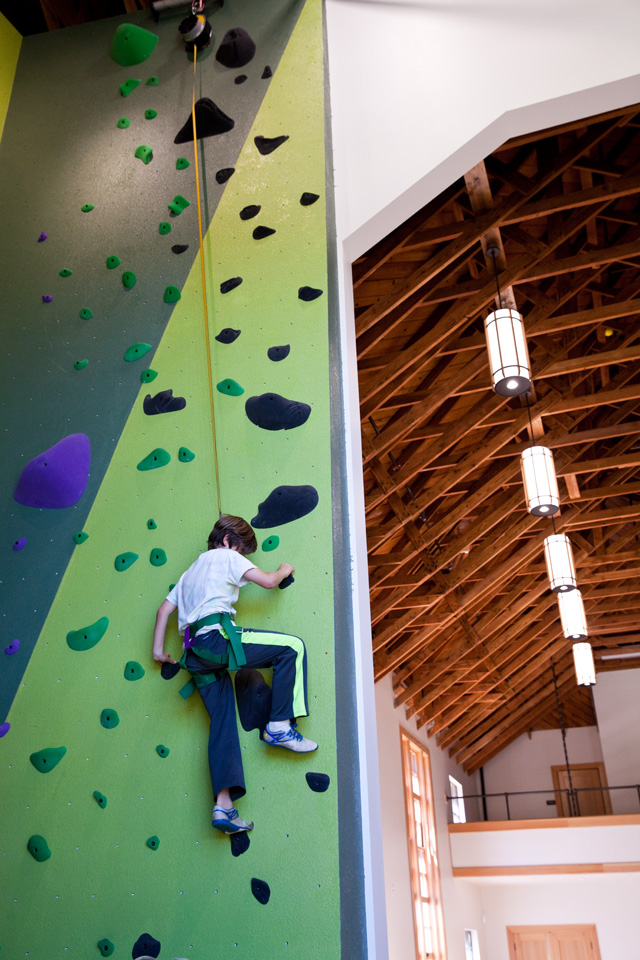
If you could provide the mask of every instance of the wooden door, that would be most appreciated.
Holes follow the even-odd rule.
[[[597,762],[570,765],[571,781],[574,789],[578,790],[579,811],[581,816],[592,816],[610,814],[611,810],[610,799],[608,791],[595,789],[582,789],[584,788],[607,787],[607,781],[603,763]],[[556,795],[556,806],[558,816],[566,817],[570,816],[567,792],[561,792],[569,789],[569,779],[566,766],[551,766],[554,788],[558,791]]]
[[[510,960],[600,960],[600,955],[595,925],[560,925],[547,927],[541,926],[507,927]]]

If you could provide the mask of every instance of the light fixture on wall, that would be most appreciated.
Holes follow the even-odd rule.
[[[577,589],[577,582],[571,544],[567,534],[554,534],[544,539],[545,556],[551,591],[556,592],[564,592]]]
[[[588,636],[588,631],[583,601],[580,590],[577,589],[558,594],[558,601],[564,638],[576,641],[583,640]]]
[[[596,681],[595,666],[591,644],[587,642],[580,642],[573,644],[573,655],[577,684],[587,686],[594,685]]]
[[[499,308],[490,313],[485,322],[485,332],[494,392],[502,396],[519,396],[528,392],[531,386],[530,364],[522,316],[518,311],[503,307],[497,272],[496,260],[500,253],[499,247],[491,245],[486,248],[486,255],[492,257],[497,289]]]
[[[523,482],[528,512],[535,516],[552,516],[559,511],[559,493],[554,463],[553,455],[550,449],[544,446],[534,445],[523,450],[521,454],[521,465]]]

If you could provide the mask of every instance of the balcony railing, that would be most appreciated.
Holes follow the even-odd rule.
[[[585,787],[569,789],[565,788],[553,788],[544,790],[510,791],[493,793],[465,794],[464,797],[446,795],[447,802],[457,802],[475,799],[482,801],[485,816],[485,820],[498,818],[489,818],[486,814],[486,800],[500,798],[504,800],[507,821],[511,819],[510,798],[521,797],[532,797],[546,795],[550,795],[554,798],[550,803],[555,803],[559,795],[565,795],[567,803],[568,816],[581,816],[580,809],[580,794],[596,792],[604,794],[614,791],[634,791],[640,810],[640,784],[632,785]],[[535,819],[531,817],[519,817],[516,819]],[[448,820],[452,821],[454,817],[450,816]]]

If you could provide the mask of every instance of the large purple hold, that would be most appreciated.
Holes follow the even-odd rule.
[[[20,647],[20,643],[18,639],[14,639],[11,643],[4,648],[5,655],[9,656],[13,655],[17,653]]]
[[[9,722],[5,722],[0,725],[0,738],[4,737],[9,731],[10,729],[10,724]]]
[[[90,440],[85,434],[77,433],[68,436],[30,461],[24,468],[14,491],[14,498],[17,502],[29,507],[53,509],[69,507],[78,502],[84,492],[88,478],[90,463]]]

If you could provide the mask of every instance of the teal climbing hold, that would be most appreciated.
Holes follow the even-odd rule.
[[[153,530],[157,529],[157,524],[153,518],[150,518],[147,522],[147,527],[149,530]]]
[[[169,755],[171,749],[162,744],[156,746],[156,751],[160,757],[165,758]]]
[[[145,674],[144,668],[136,661],[130,661],[125,665],[124,672],[124,678],[130,681],[136,681],[142,678]]]
[[[278,535],[272,535],[264,540],[262,544],[262,550],[265,552],[269,552],[276,549],[279,545],[280,541]]]
[[[136,148],[134,155],[135,157],[141,160],[145,165],[151,162],[153,158],[153,153],[152,148],[147,145],[141,145]]]
[[[163,298],[165,303],[174,303],[178,302],[181,298],[181,294],[179,288],[173,285],[170,285],[166,287]]]
[[[156,469],[165,466],[170,462],[171,458],[170,454],[162,448],[156,448],[137,464],[137,469],[141,471],[146,471]]]
[[[73,534],[73,539],[76,544],[79,545],[85,542],[89,538],[89,534],[83,531],[79,531]]]
[[[169,210],[176,216],[182,213],[190,204],[190,203],[187,199],[180,195],[176,195],[173,200],[168,205]]]
[[[139,79],[129,79],[119,86],[121,95],[124,97],[128,97],[142,81]]]
[[[154,835],[147,839],[146,843],[149,848],[153,850],[157,850],[159,846],[160,841],[158,837]]]
[[[129,119],[125,117],[122,117],[118,119],[116,126],[120,129],[125,129],[129,127],[130,123]]]
[[[239,396],[244,393],[244,389],[234,380],[227,378],[216,385],[217,390],[221,393],[233,396]]]
[[[158,86],[159,84],[159,78],[154,75],[150,77],[146,80],[146,85],[153,86]]]
[[[131,66],[142,62],[148,58],[154,50],[159,39],[157,35],[139,26],[128,23],[123,23],[118,26],[112,39],[108,55],[120,66]]]
[[[109,624],[109,619],[104,615],[94,623],[75,631],[68,632],[66,638],[68,646],[73,650],[78,651],[85,651],[90,649],[100,641],[106,632]]]
[[[157,372],[150,368],[143,371],[140,376],[141,383],[149,383],[153,381],[157,376]]]
[[[79,371],[83,369],[87,366],[89,362],[88,359],[82,359],[84,360],[79,360],[75,362],[74,363],[74,370]]]
[[[54,748],[46,748],[31,754],[29,760],[38,772],[46,774],[55,768],[65,755],[68,749],[65,746]]]
[[[107,938],[103,938],[102,940],[98,941],[98,948],[103,956],[107,957],[111,956],[114,952],[115,948],[114,944]]]
[[[121,262],[120,258],[115,255],[112,255],[107,257],[106,261],[106,265],[108,269],[113,269],[118,266]]]
[[[137,277],[133,272],[129,271],[125,271],[122,276],[122,281],[124,288],[130,289],[134,287],[137,281]]]
[[[44,837],[40,835],[34,835],[29,838],[27,848],[32,857],[38,862],[43,862],[47,860],[51,857],[51,851]]]
[[[97,790],[93,792],[93,796],[96,801],[101,808],[102,809],[106,808],[108,801],[107,797]]]
[[[178,457],[181,462],[190,462],[195,459],[195,455],[192,451],[185,447],[179,447]]]
[[[124,355],[124,360],[128,362],[132,362],[139,359],[152,349],[151,345],[143,342],[138,342],[131,345],[126,351]]]
[[[94,209],[94,205],[90,203],[86,203],[81,206],[81,210],[83,213],[90,212]]]
[[[92,311],[88,308],[83,308],[79,311],[79,315],[81,319],[87,320],[92,319],[93,315]]]
[[[145,118],[145,119],[150,120],[155,119],[157,116],[157,111],[153,109],[146,109],[144,114]]]
[[[162,235],[166,235],[171,232],[171,225],[168,221],[164,221],[159,224],[159,233]]]
[[[72,270],[68,268],[64,268],[59,271],[59,275],[64,278],[68,277],[72,275]]]
[[[153,548],[150,554],[150,563],[154,566],[158,567],[166,564],[167,560],[166,552],[160,548]]]
[[[176,161],[176,169],[183,170],[189,167],[190,163],[188,159],[184,157],[179,157]]]
[[[103,727],[107,729],[112,729],[118,726],[120,721],[118,713],[114,709],[106,708],[101,711],[100,722]]]
[[[126,552],[117,556],[114,561],[114,568],[119,571],[122,571],[126,570],[133,565],[140,555],[132,552]]]

